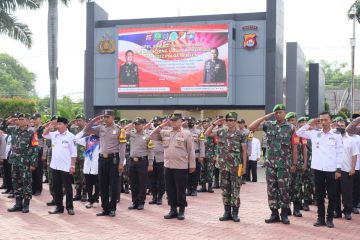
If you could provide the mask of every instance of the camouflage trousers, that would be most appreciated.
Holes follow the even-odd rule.
[[[289,207],[290,202],[289,189],[289,178],[290,173],[289,169],[285,168],[278,168],[268,167],[267,165],[266,170],[267,191],[268,197],[268,202],[270,209],[290,208]]]
[[[73,178],[74,176],[74,181],[76,192],[76,194],[81,194],[82,191],[86,192],[85,191],[85,187],[86,189],[85,182],[85,177],[83,172],[84,164],[84,159],[82,158],[77,158],[75,165],[75,172]]]
[[[29,166],[19,165],[13,165],[12,168],[12,180],[14,192],[15,197],[18,198],[27,199],[31,199],[32,197],[32,174]]]
[[[203,163],[201,164],[200,179],[200,184],[204,184],[209,183],[209,184],[213,182],[214,168],[214,164],[212,158],[205,158]]]
[[[301,203],[303,198],[303,188],[302,190],[303,184],[303,173],[301,169],[297,169],[297,171],[296,172],[291,174],[290,185],[290,191],[291,201],[295,203]]]
[[[220,187],[222,191],[222,196],[223,204],[227,206],[238,207],[240,207],[240,197],[241,179],[241,175],[240,177],[232,171],[220,170]]]
[[[314,186],[315,186],[315,182],[313,170],[310,167],[304,172],[303,177],[303,183],[304,187],[303,196],[304,201],[311,202],[315,193]]]

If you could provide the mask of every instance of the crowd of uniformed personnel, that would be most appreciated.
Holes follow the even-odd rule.
[[[152,195],[149,204],[162,205],[165,193],[170,210],[165,219],[185,219],[186,196],[197,196],[198,192],[214,193],[214,188],[221,188],[224,213],[218,220],[239,222],[240,192],[241,185],[250,180],[250,160],[260,160],[260,145],[255,144],[253,133],[258,130],[264,131],[263,150],[267,186],[268,202],[271,214],[266,223],[282,222],[284,224],[290,224],[289,216],[302,217],[301,210],[309,211],[309,205],[318,205],[318,218],[314,226],[323,226],[334,227],[333,218],[344,217],[350,221],[352,213],[358,214],[360,205],[360,162],[356,160],[360,151],[360,117],[350,123],[339,117],[332,119],[329,113],[321,113],[319,118],[310,119],[292,112],[287,113],[284,104],[277,104],[271,113],[254,121],[247,127],[244,120],[235,112],[230,112],[224,116],[218,116],[214,119],[208,118],[197,120],[192,116],[184,116],[180,113],[173,113],[168,116],[156,116],[149,121],[140,117],[133,120],[123,119],[116,121],[114,110],[104,110],[102,114],[92,119],[86,119],[82,114],[70,121],[62,116],[54,116],[41,124],[41,114],[15,113],[2,121],[0,133],[0,157],[3,163],[3,188],[10,199],[15,197],[15,205],[8,212],[21,211],[25,213],[29,212],[31,197],[41,195],[43,183],[48,183],[51,198],[47,204],[56,208],[49,214],[61,214],[66,209],[69,215],[75,215],[73,201],[86,202],[85,208],[97,207],[100,201],[102,210],[96,216],[116,216],[117,203],[120,202],[120,193],[131,193],[131,205],[128,210],[143,210],[146,203],[146,195]],[[328,206],[326,218],[324,200],[327,196]],[[66,206],[63,205],[63,194],[66,194]],[[254,172],[252,178],[256,181],[256,164]],[[72,184],[75,191],[74,197]]]

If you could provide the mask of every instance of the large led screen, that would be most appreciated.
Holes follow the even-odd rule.
[[[228,93],[228,24],[203,24],[199,25],[182,26],[178,25],[172,26],[128,28],[118,27],[118,97],[131,97],[198,96],[215,96],[226,97]]]

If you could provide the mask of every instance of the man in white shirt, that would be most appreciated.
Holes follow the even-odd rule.
[[[357,156],[357,161],[356,161],[354,178],[353,187],[353,198],[352,209],[352,213],[357,214],[359,214],[359,210],[357,209],[359,202],[360,198],[360,175],[359,171],[360,169],[360,155],[359,153]],[[349,134],[354,140],[360,154],[360,136],[359,135],[355,135]]]
[[[253,182],[257,182],[257,161],[259,161],[261,154],[261,145],[259,139],[252,137],[252,140],[247,144],[251,144],[251,151],[249,157],[249,166],[247,169],[247,175],[246,173],[247,180],[249,180],[250,181],[250,174],[252,179],[251,180]],[[253,134],[251,131],[249,135],[250,138],[250,135],[253,136]]]
[[[52,156],[50,166],[52,172],[53,180],[53,184],[55,195],[56,209],[53,211],[49,211],[50,214],[58,214],[64,212],[63,199],[63,187],[65,187],[66,195],[66,208],[69,215],[75,215],[73,204],[72,177],[72,175],[75,171],[75,163],[77,155],[77,150],[75,144],[75,136],[67,130],[68,119],[58,116],[56,126],[57,131],[53,132],[50,132],[51,128],[54,127],[54,123],[50,122],[45,125],[45,129],[43,135],[43,137],[47,139],[51,139],[52,149]]]
[[[314,169],[315,181],[315,187],[318,209],[318,218],[314,225],[315,227],[326,226],[330,228],[334,227],[333,221],[334,213],[336,186],[336,182],[335,180],[341,177],[341,170],[343,146],[341,135],[331,130],[330,123],[331,125],[331,116],[328,112],[320,113],[320,121],[322,126],[321,130],[312,129],[308,123],[295,132],[300,137],[311,139],[312,145],[312,157],[311,168]],[[325,210],[324,199],[326,195],[326,190],[327,190],[329,202],[327,212],[327,218],[325,223]]]
[[[346,220],[351,220],[352,205],[353,205],[352,201],[353,193],[352,188],[353,190],[353,183],[355,172],[355,167],[357,159],[357,155],[359,154],[359,150],[357,146],[354,138],[345,133],[345,122],[343,127],[339,125],[338,131],[340,132],[342,136],[344,149],[343,148],[343,153],[341,171],[341,178],[336,180],[337,189],[336,193],[335,204],[335,213],[334,218],[341,218],[343,212]],[[343,204],[343,211],[341,211],[341,201]]]

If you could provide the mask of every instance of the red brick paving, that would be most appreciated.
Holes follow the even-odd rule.
[[[303,218],[290,217],[291,224],[287,226],[280,223],[274,224],[265,224],[264,219],[268,217],[270,212],[267,206],[266,193],[266,185],[264,182],[250,183],[242,186],[241,194],[240,223],[228,222],[221,222],[217,219],[223,212],[220,191],[216,190],[214,194],[206,193],[199,193],[197,197],[188,197],[189,206],[186,210],[186,218],[183,222],[176,219],[170,220],[164,220],[162,216],[168,212],[168,206],[165,204],[161,206],[145,205],[145,211],[127,210],[130,203],[130,195],[122,194],[116,218],[94,216],[101,208],[86,209],[84,203],[74,202],[76,216],[69,216],[65,213],[61,215],[50,215],[46,212],[54,207],[46,207],[49,196],[46,186],[42,195],[32,199],[29,214],[17,213],[8,213],[6,209],[13,205],[13,200],[8,198],[4,195],[0,195],[0,239],[59,239],[63,240],[70,239],[185,239],[248,239],[302,239],[306,240],[315,239],[347,239],[351,240],[360,239],[360,215],[353,215],[353,220],[334,219],[335,229],[329,229],[325,227],[317,228],[312,226],[316,216],[316,207],[311,206],[311,212],[303,212]]]

